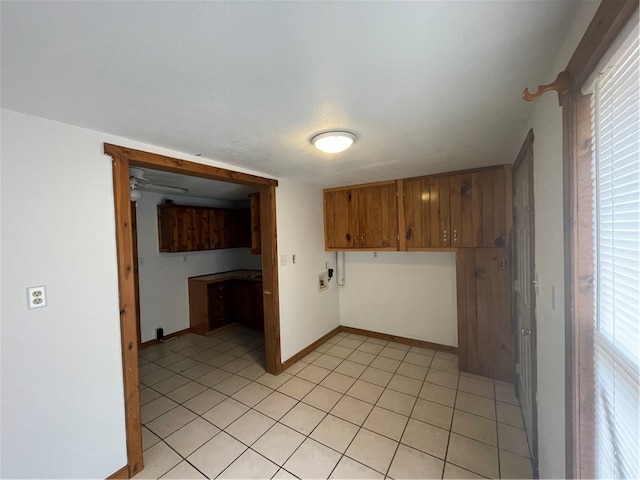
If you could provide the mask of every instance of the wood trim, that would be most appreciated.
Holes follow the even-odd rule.
[[[585,156],[590,149],[591,133],[586,127],[590,119],[590,106],[586,104],[588,97],[579,93],[583,85],[638,8],[638,0],[603,0],[565,69],[569,74],[571,91],[562,97],[563,115],[563,190],[565,289],[565,428],[566,477],[571,478],[593,478],[594,466],[593,444],[594,438],[593,415],[593,394],[587,386],[593,375],[593,367],[588,354],[580,354],[589,346],[591,329],[585,327],[587,315],[591,323],[593,312],[589,313],[593,278],[589,273],[588,260],[592,258],[588,252],[588,243],[591,238],[591,212],[585,213],[590,208],[591,180],[587,181],[586,169],[590,162]]]
[[[115,221],[118,273],[120,319],[122,348],[123,377],[125,400],[125,420],[128,473],[131,477],[143,470],[143,453],[140,408],[138,368],[138,340],[136,310],[133,246],[131,223],[131,213],[129,179],[129,163],[127,159],[114,154],[112,160],[115,212]]]
[[[439,248],[427,247],[421,248],[423,247],[411,247],[406,249],[406,251],[413,252],[411,251],[420,252],[456,252],[458,251],[460,247],[445,247]],[[477,248],[475,247],[468,247],[471,248]]]
[[[333,187],[323,189],[323,192],[332,192],[352,189],[357,188],[363,188],[379,186],[394,184],[397,181],[395,180],[389,180],[369,183],[343,186]]]
[[[118,156],[128,161],[130,165],[175,173],[228,182],[254,186],[278,186],[277,180],[234,171],[212,166],[179,159],[157,154],[105,143],[104,146],[104,153],[113,157]]]
[[[457,354],[457,347],[443,345],[435,343],[423,341],[415,339],[383,333],[347,326],[341,326],[339,331],[366,336],[408,345],[431,349],[433,350]]]
[[[137,211],[136,202],[130,202],[131,212],[131,223],[132,239],[133,257],[134,261],[133,265],[134,269],[135,299],[136,320],[137,328],[137,338],[138,348],[140,348],[142,343],[141,339],[140,306],[139,281],[138,249],[137,220]]]
[[[328,340],[337,334],[341,332],[342,327],[338,326],[329,332],[324,335],[314,342],[295,354],[291,357],[281,364],[281,372],[287,369],[293,365],[313,351]]]
[[[638,0],[603,0],[579,44],[565,69],[569,75],[571,90],[579,91],[585,82],[592,73],[601,59],[613,43],[638,7]]]
[[[129,469],[128,464],[117,471],[107,477],[108,480],[115,479],[120,480],[132,478],[129,475]]]
[[[165,335],[164,338],[167,339],[176,338],[191,332],[191,327],[186,329],[182,330],[169,334]],[[156,339],[151,340],[147,341],[140,344],[140,349],[144,349],[153,345],[162,343],[166,343],[166,339],[164,342]]]

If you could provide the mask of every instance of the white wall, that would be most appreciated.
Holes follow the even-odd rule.
[[[162,327],[165,335],[189,328],[188,277],[239,269],[261,269],[261,255],[251,255],[251,248],[240,248],[180,253],[159,253],[157,218],[157,206],[164,199],[172,199],[178,204],[184,204],[234,208],[234,202],[188,197],[173,196],[154,193],[144,192],[142,198],[136,202],[137,218],[141,323],[141,338],[143,342],[155,339],[155,328]]]
[[[563,225],[562,159],[563,155],[562,132],[562,111],[556,93],[547,93],[534,104],[530,121],[534,134],[535,252],[539,291],[536,301],[537,341],[539,465],[540,478],[565,478],[565,349]],[[541,73],[538,83],[546,83],[553,80],[559,71],[563,71],[599,5],[598,1],[584,1],[569,28],[552,69],[545,75]],[[552,305],[552,288],[555,289],[555,309]]]
[[[449,252],[438,253],[428,252],[378,252],[376,257],[373,252],[347,252],[345,258],[345,286],[340,287],[340,318],[343,325],[396,335],[446,345],[457,346],[457,319],[455,253]]]
[[[243,169],[114,136],[3,109],[1,113],[1,206],[2,210],[1,293],[1,364],[2,386],[0,409],[1,477],[60,478],[104,478],[126,465],[126,457],[112,179],[110,159],[102,154],[102,142],[118,144],[188,160],[247,172]],[[298,253],[298,264],[281,268],[280,293],[283,357],[290,356],[338,324],[338,303],[336,290],[316,293],[314,279],[324,267],[321,191],[285,180],[277,190],[279,243],[282,252]],[[48,308],[28,311],[26,307],[26,287],[46,284],[49,301]]]
[[[339,325],[338,289],[335,278],[329,282],[329,288],[320,292],[318,275],[326,270],[326,264],[335,269],[335,254],[324,252],[323,213],[323,194],[321,188],[302,184],[296,181],[281,179],[276,197],[278,243],[279,255],[287,255],[287,265],[279,267],[280,309],[282,361],[286,360],[313,342]],[[297,262],[292,264],[292,257],[295,253]]]

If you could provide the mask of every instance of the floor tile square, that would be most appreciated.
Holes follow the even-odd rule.
[[[279,392],[274,392],[255,406],[254,409],[276,420],[278,420],[288,412],[291,408],[299,402],[297,400],[290,397]]]
[[[216,369],[204,375],[199,377],[195,380],[199,383],[208,387],[212,387],[221,382],[231,377],[232,374],[223,370]]]
[[[343,456],[329,478],[334,479],[383,479],[384,475],[371,469],[360,463],[345,456]]]
[[[241,403],[231,398],[228,398],[202,415],[202,417],[219,428],[224,429],[250,409]]]
[[[330,412],[333,415],[358,425],[362,425],[367,416],[372,409],[373,405],[357,399],[348,396],[344,396],[340,400]]]
[[[145,425],[149,422],[172,409],[178,406],[178,404],[170,399],[162,396],[149,402],[141,407],[141,423]]]
[[[225,364],[220,367],[220,368],[226,371],[233,373],[237,373],[242,370],[250,366],[253,362],[239,358],[237,358]]]
[[[357,350],[375,355],[379,354],[382,349],[383,351],[384,346],[364,341],[358,348],[357,346]]]
[[[200,365],[200,362],[189,358],[185,358],[185,359],[175,363],[173,363],[167,367],[171,371],[176,373],[180,373],[185,371],[194,366]]]
[[[230,396],[237,392],[251,383],[251,381],[245,378],[236,375],[232,375],[232,376],[216,384],[212,388],[226,395]]]
[[[310,437],[326,446],[343,453],[347,448],[360,428],[355,425],[332,415],[327,415],[313,431]]]
[[[414,378],[410,378],[402,375],[396,374],[392,378],[387,387],[388,388],[403,393],[414,396],[417,396],[421,389],[423,384],[423,382]]]
[[[354,350],[350,348],[348,348],[338,345],[334,345],[333,347],[328,350],[327,350],[326,354],[329,355],[343,359],[345,359],[350,355],[352,354]]]
[[[242,455],[221,473],[218,478],[223,479],[259,479],[270,478],[278,471],[280,467],[257,453],[249,449],[245,451]]]
[[[182,456],[186,458],[197,449],[220,432],[218,428],[205,420],[199,417],[181,428],[167,437],[164,441]]]
[[[389,382],[393,376],[393,373],[375,368],[369,367],[360,375],[360,379],[381,386],[386,387]]]
[[[371,367],[386,371],[391,373],[395,373],[401,362],[398,360],[393,359],[381,356],[378,356],[370,365]]]
[[[282,423],[305,435],[309,435],[320,422],[326,414],[320,410],[303,403],[298,403],[295,407],[288,412],[280,421]]]
[[[382,393],[384,388],[380,386],[360,380],[356,380],[356,381],[346,393],[346,395],[362,400],[368,403],[375,404]]]
[[[372,337],[368,337],[366,341],[365,339],[365,343],[370,343],[383,346],[383,347],[387,345],[389,342],[386,340],[379,338]]]
[[[208,389],[184,402],[183,406],[199,415],[201,415],[223,401],[228,397],[212,389]]]
[[[410,419],[402,436],[401,443],[444,460],[446,455],[449,438],[449,431],[414,419]]]
[[[402,435],[408,420],[408,417],[389,410],[378,407],[374,407],[363,425],[363,427],[369,430],[397,441],[399,441]]]
[[[437,403],[451,407],[455,406],[456,390],[425,382],[419,394],[420,398]]]
[[[159,365],[154,363],[148,363],[142,366],[139,366],[138,372],[139,370],[139,376],[140,378],[160,370],[163,368]]]
[[[422,382],[425,378],[428,371],[427,367],[420,366],[405,362],[402,362],[396,371],[396,375],[397,374],[416,379]]]
[[[277,389],[293,377],[291,374],[284,372],[277,376],[267,373],[258,378],[256,381],[261,384],[273,389]]]
[[[238,376],[239,375],[250,380],[255,380],[263,376],[266,372],[262,365],[255,363],[238,372]]]
[[[425,380],[430,383],[431,383],[446,387],[456,389],[458,388],[458,383],[459,375],[447,372],[443,372],[438,370],[434,370],[430,369],[428,372]]]
[[[157,398],[161,396],[162,395],[151,388],[143,388],[140,392],[140,402],[141,406],[142,406]]]
[[[251,383],[234,394],[232,398],[248,406],[253,407],[273,392],[273,390],[258,383],[253,382]]]
[[[133,477],[135,479],[157,479],[175,467],[183,459],[163,442],[158,442],[143,453],[144,465],[144,469]]]
[[[351,377],[334,372],[333,372],[325,378],[320,384],[325,387],[339,392],[344,393],[352,386],[355,381],[355,379]]]
[[[147,386],[152,386],[166,379],[175,375],[174,371],[168,370],[163,368],[163,369],[158,370],[139,378],[139,382]]]
[[[142,436],[143,450],[146,450],[162,440],[156,435],[148,429],[142,425]]]
[[[317,365],[310,364],[302,370],[297,374],[298,377],[309,381],[317,384],[321,382],[325,377],[331,373],[331,370],[317,366]]]
[[[504,423],[520,428],[524,428],[521,409],[517,406],[501,402],[496,402],[497,414],[498,422]]]
[[[368,368],[364,365],[360,364],[347,360],[343,360],[335,369],[335,372],[352,377],[357,378]]]
[[[392,390],[386,389],[381,396],[376,405],[406,416],[409,416],[413,408],[416,401],[416,397],[412,396]]]
[[[498,434],[500,449],[525,457],[529,457],[530,455],[528,441],[526,435],[525,430],[502,423],[498,423]]]
[[[177,406],[177,407],[160,416],[145,425],[146,427],[161,438],[164,438],[195,419],[198,416],[189,410],[181,406]]]
[[[391,347],[388,345],[380,351],[378,355],[382,357],[388,358],[400,361],[407,355],[407,351]]]
[[[435,357],[430,366],[430,368],[438,370],[450,372],[455,374],[459,373],[458,363],[457,359],[455,360],[449,360]]]
[[[291,397],[295,398],[299,400],[308,394],[316,385],[313,383],[298,377],[293,377],[280,387],[279,386],[278,391]]]
[[[209,360],[205,361],[205,363],[211,366],[219,368],[232,361],[237,358],[223,353],[219,353],[219,354],[215,356],[210,358]]]
[[[184,460],[160,478],[165,479],[186,480],[197,479],[205,479],[206,477],[199,472],[192,466],[188,462]]]
[[[337,345],[352,349],[355,349],[359,347],[363,342],[363,340],[358,340],[351,338],[347,337],[342,339],[337,343]]]
[[[302,479],[319,478],[328,478],[328,477],[338,462],[341,455],[337,452],[311,439],[306,439],[283,466],[288,471]]]
[[[387,344],[388,347],[394,348],[408,352],[411,348],[412,346],[405,343],[395,342],[396,341],[392,341]]]
[[[457,466],[450,463],[445,463],[445,468],[444,472],[443,479],[459,480],[474,479],[483,479],[486,478],[475,473]]]
[[[182,403],[199,394],[208,389],[207,387],[199,383],[193,381],[189,381],[189,382],[167,393],[166,396],[179,403]]]
[[[330,389],[318,385],[306,396],[304,397],[302,401],[307,404],[326,412],[328,412],[332,409],[342,396],[342,394]]]
[[[433,360],[433,356],[430,356],[419,353],[413,351],[409,351],[403,360],[403,362],[412,364],[428,368]]]
[[[369,365],[376,357],[376,355],[362,351],[355,350],[352,354],[347,357],[347,360],[364,365]]]
[[[496,448],[486,444],[451,432],[446,461],[486,477],[493,478],[498,478],[499,473],[498,460],[498,452]]]
[[[319,353],[324,353],[334,345],[327,342],[326,342],[321,345],[317,347],[314,351],[318,352]]]
[[[330,370],[334,370],[342,361],[340,358],[328,355],[322,355],[316,359],[312,364]]]
[[[505,451],[501,449],[499,453],[500,457],[500,471],[502,478],[523,479],[528,479],[533,478],[533,473],[530,459]]]
[[[260,436],[261,436],[274,425],[275,420],[254,410],[250,410],[227,427],[224,432],[226,432],[250,447]]]
[[[458,360],[458,356],[456,354],[442,351],[436,351],[435,354],[435,358],[439,358],[452,361],[456,361]]]
[[[515,394],[515,387],[511,384],[506,385],[499,383],[495,383],[495,390],[496,400],[506,403],[509,403],[515,405],[520,406],[520,403],[518,399]]]
[[[195,379],[201,376],[214,370],[215,367],[201,363],[188,369],[182,372],[181,371],[181,375],[190,379]]]
[[[422,399],[418,399],[410,416],[422,421],[448,430],[450,430],[453,413],[453,409],[449,407]]]
[[[456,399],[455,408],[487,418],[495,420],[496,418],[496,408],[495,401],[491,399],[471,394],[464,392],[458,391]]]
[[[493,382],[487,382],[473,378],[465,376],[461,376],[458,387],[460,391],[490,398],[494,399],[494,387]]]
[[[215,478],[221,473],[243,453],[248,447],[224,432],[220,433],[203,445],[186,459],[209,478]]]
[[[411,479],[440,478],[443,470],[443,461],[430,455],[404,445],[400,445],[389,470],[389,474],[392,478],[401,479]]]
[[[302,360],[301,360],[287,368],[286,373],[288,373],[292,375],[296,375],[298,373],[308,365],[309,363],[306,362]]]
[[[160,358],[158,358],[153,362],[163,367],[167,367],[185,359],[185,357],[179,354],[173,352]]]
[[[459,410],[455,410],[451,431],[497,447],[497,425],[495,421]]]
[[[381,473],[386,473],[397,449],[398,443],[388,438],[365,429],[361,429],[357,434],[346,452],[347,456]]]
[[[255,450],[279,465],[282,465],[301,444],[305,440],[305,436],[294,430],[277,422],[272,428],[268,431],[253,444],[252,449]]]

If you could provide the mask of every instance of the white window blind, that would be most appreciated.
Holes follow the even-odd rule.
[[[639,406],[640,326],[640,83],[638,28],[636,26],[616,49],[611,61],[596,77],[593,99],[593,179],[594,183],[595,311],[594,337],[595,449],[596,477],[601,478],[640,478]]]

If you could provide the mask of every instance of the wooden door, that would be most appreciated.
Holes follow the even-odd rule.
[[[174,206],[171,208],[172,224],[172,251],[175,252],[194,251],[194,223],[193,208],[182,206]]]
[[[509,382],[513,382],[514,368],[512,324],[511,325],[510,266],[510,254],[507,248],[476,248],[476,268],[477,330],[476,344],[474,348],[477,352],[477,363],[471,361],[467,366],[470,372]]]
[[[229,212],[223,209],[211,209],[209,212],[210,234],[210,248],[215,249],[229,248],[231,243],[230,221]]]
[[[397,192],[396,182],[386,184],[360,188],[356,191],[358,195],[359,225],[359,233],[358,244],[359,248],[397,248],[398,244]]]
[[[349,248],[355,248],[359,246],[358,215],[358,198],[357,189],[347,189],[343,190],[324,191],[325,247],[326,249]]]
[[[193,240],[194,250],[208,250],[210,247],[210,232],[209,209],[194,207],[192,210],[194,227]]]
[[[474,175],[470,173],[460,174],[450,176],[450,196],[451,246],[456,247],[477,247],[480,230],[481,210],[481,204],[478,202],[474,202]],[[475,174],[477,179],[479,174]]]
[[[429,200],[430,192],[430,183],[428,179],[410,179],[404,181],[404,193],[403,202],[405,226],[404,232],[400,232],[405,236],[407,249],[422,248],[429,248],[431,245],[430,214],[430,204]]]
[[[504,167],[486,170],[480,173],[482,186],[482,219],[481,223],[482,237],[482,247],[507,247],[508,238],[509,220],[512,214],[510,206],[511,202],[510,196],[511,194],[507,182],[511,182],[510,175],[510,170]]]
[[[429,179],[430,185],[429,201],[430,205],[431,247],[436,248],[451,247],[450,210],[450,193],[449,176],[440,176]]]

